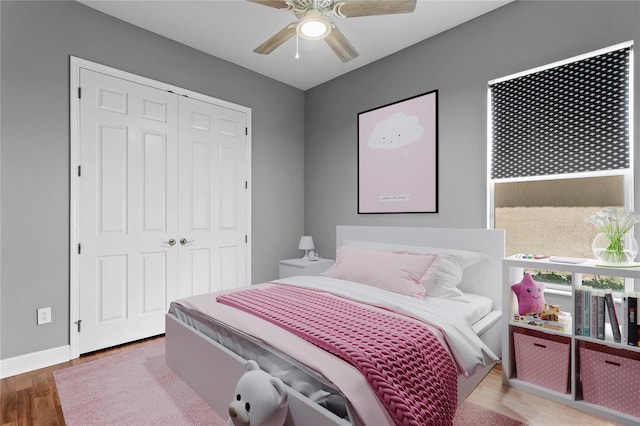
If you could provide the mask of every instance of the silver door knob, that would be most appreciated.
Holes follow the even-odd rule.
[[[180,244],[184,246],[193,244],[196,241],[190,241],[185,238],[181,238],[180,240]]]
[[[174,246],[176,244],[176,240],[175,239],[171,239],[162,243],[164,244],[168,244],[170,246]]]

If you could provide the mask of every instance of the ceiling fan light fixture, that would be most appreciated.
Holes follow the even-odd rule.
[[[313,10],[308,12],[304,18],[300,20],[296,28],[298,35],[303,38],[309,40],[321,40],[328,36],[331,31],[331,24],[328,19],[315,10]]]

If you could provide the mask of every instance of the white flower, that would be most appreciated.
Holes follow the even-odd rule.
[[[592,223],[607,237],[609,244],[605,249],[595,254],[600,258],[609,261],[621,263],[628,260],[625,251],[623,237],[636,223],[640,222],[640,214],[633,211],[627,212],[623,210],[614,208],[606,208],[595,214],[584,221]]]
[[[584,220],[587,222],[593,223],[600,231],[606,234],[610,239],[615,237],[619,238],[623,236],[637,223],[640,222],[640,214],[633,211],[625,212],[624,210],[615,208],[604,208],[596,214]]]

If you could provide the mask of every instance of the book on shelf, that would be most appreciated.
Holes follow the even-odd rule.
[[[614,342],[621,343],[621,335],[619,321],[617,312],[615,304],[613,298],[611,289],[607,289],[604,293],[604,298],[606,303],[610,326],[611,326]]]
[[[622,314],[620,323],[621,327],[621,342],[624,346],[628,344],[628,323],[627,319],[628,311],[628,294],[623,292],[622,297]]]
[[[585,336],[595,337],[597,333],[598,327],[598,290],[592,290],[590,294],[590,314],[589,312],[590,320],[590,326],[587,330],[586,327],[583,334]]]
[[[602,291],[593,291],[596,293],[597,313],[597,332],[592,334],[592,337],[597,337],[597,339],[604,340],[605,338],[605,293]]]
[[[583,286],[582,291],[584,292],[583,301],[583,336],[588,336],[595,335],[595,328],[592,333],[590,326],[591,322],[591,306],[593,301],[591,295],[592,297],[592,288],[588,286]]]
[[[575,314],[574,323],[575,326],[574,331],[574,335],[583,335],[583,322],[582,318],[583,306],[583,298],[584,294],[582,285],[575,286],[574,295],[574,316]]]
[[[627,323],[627,345],[634,346],[638,346],[638,338],[637,334],[638,322],[637,318],[638,310],[638,293],[632,292],[626,293],[627,301],[627,308],[625,314],[625,320]]]
[[[623,340],[623,334],[626,343],[631,333],[629,323],[624,321],[620,321],[613,299],[612,290],[605,290],[595,289],[589,286],[577,285],[574,291],[575,316],[574,331],[575,335],[579,335],[604,340],[608,315],[614,341],[620,344]],[[636,310],[632,310],[631,314],[635,319],[628,322],[635,320],[637,325],[638,319],[637,310],[640,306],[636,303]],[[628,297],[623,297],[623,305],[627,307]],[[624,318],[628,318],[627,309],[623,306]],[[640,340],[637,336],[636,339],[631,339],[637,345]],[[638,330],[638,326],[635,326],[632,330]]]
[[[598,329],[598,300],[599,292],[591,287],[583,285],[578,285],[575,289],[575,310],[575,326],[574,330],[575,334],[590,337],[596,337]]]
[[[636,292],[627,292],[622,294],[622,301],[621,305],[622,309],[622,314],[619,320],[620,326],[620,333],[621,337],[620,341],[623,345],[636,346],[640,346],[640,324],[638,318],[638,313],[640,293]]]

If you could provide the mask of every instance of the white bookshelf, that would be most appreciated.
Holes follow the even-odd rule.
[[[573,325],[575,304],[574,300],[575,286],[581,284],[583,274],[640,279],[640,267],[630,268],[614,268],[597,266],[597,260],[587,259],[581,263],[575,264],[554,262],[547,259],[523,259],[513,256],[503,259],[503,310],[506,314],[502,345],[503,384],[507,385],[604,418],[626,425],[640,425],[640,418],[583,400],[580,385],[578,346],[581,341],[640,353],[640,347],[634,347],[614,342],[611,329],[607,324],[605,339],[601,340],[591,337],[574,335],[574,326],[565,332],[542,328],[513,321],[513,315],[517,310],[517,300],[510,286],[521,281],[525,269],[537,269],[570,273],[572,277],[572,286],[566,291],[570,297],[569,308]],[[570,341],[570,377],[569,382],[570,392],[565,394],[548,389],[517,378],[515,364],[515,353],[513,339],[514,330],[519,327],[538,331],[545,334],[566,336]]]

